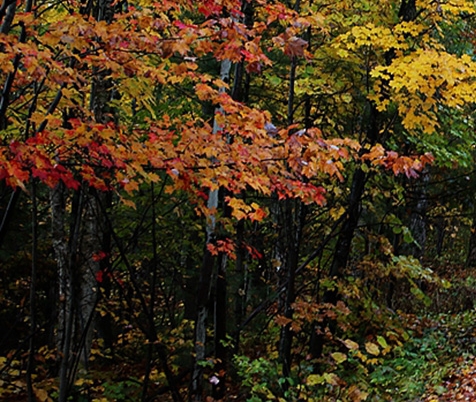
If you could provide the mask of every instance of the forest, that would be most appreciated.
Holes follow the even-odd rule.
[[[0,401],[54,402],[165,401],[181,402],[476,401],[476,97],[476,3],[470,0],[0,0]]]

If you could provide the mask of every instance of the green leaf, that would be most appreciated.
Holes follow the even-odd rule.
[[[402,233],[402,229],[401,226],[394,226],[393,225],[392,230],[394,234],[398,234]]]
[[[272,85],[277,86],[278,86],[282,83],[282,79],[277,76],[269,76],[269,80]]]
[[[380,336],[377,336],[377,341],[380,346],[385,349],[386,347],[387,349],[388,345],[384,337]]]
[[[408,244],[414,242],[414,239],[409,229],[405,227],[403,230],[403,241]]]

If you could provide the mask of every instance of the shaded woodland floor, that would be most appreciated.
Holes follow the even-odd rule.
[[[375,401],[418,401],[425,402],[448,401],[476,401],[476,309],[471,309],[463,312],[447,314],[430,314],[425,317],[419,317],[413,314],[402,315],[411,338],[397,351],[390,353],[376,364],[366,380],[370,386],[365,394],[351,398],[338,399],[332,395],[314,398],[309,395],[304,401],[356,401],[360,400]],[[69,400],[78,402],[137,401],[141,400],[143,361],[134,356],[134,341],[131,337],[131,342],[127,345],[119,346],[113,359],[105,355],[96,344],[93,350],[93,356],[89,372],[81,370]],[[24,357],[16,355],[13,350],[9,355],[0,359],[0,401],[27,401],[27,396],[22,361]],[[39,402],[55,401],[58,384],[56,378],[51,377],[51,369],[54,365],[54,354],[42,347],[36,357],[35,394]],[[226,397],[219,401],[272,401],[285,399],[258,398],[250,392],[250,388],[236,376],[228,379]],[[151,377],[150,394],[153,401],[172,401],[160,370],[153,370]],[[177,372],[182,370],[181,389],[185,398],[190,375],[184,367],[176,367]],[[211,396],[205,396],[204,402],[216,402]],[[338,394],[337,388],[346,384],[342,381],[337,385],[334,393]],[[262,373],[264,378],[269,373]]]
[[[442,395],[432,394],[425,398],[425,402],[440,401],[445,401],[449,402],[454,401],[476,401],[476,360],[470,365],[465,365],[455,371],[441,386],[447,389]]]

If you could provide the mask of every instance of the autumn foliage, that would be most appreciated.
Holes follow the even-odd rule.
[[[451,276],[440,269],[445,232],[473,237],[475,215],[462,213],[473,205],[474,188],[462,186],[460,178],[472,183],[474,129],[471,116],[476,86],[476,62],[474,56],[474,3],[467,1],[310,1],[226,0],[39,2],[5,0],[0,7],[0,64],[2,87],[0,98],[0,260],[5,266],[0,292],[6,301],[0,308],[0,322],[16,321],[0,351],[0,389],[9,397],[45,401],[56,400],[186,400],[375,400],[390,397],[393,385],[385,370],[407,374],[411,332],[434,327],[418,322],[410,298],[430,315],[433,297],[448,291]],[[458,186],[459,202],[437,196],[447,182]],[[22,230],[18,245],[11,240],[16,226]],[[449,212],[464,215],[466,220],[453,222]]]

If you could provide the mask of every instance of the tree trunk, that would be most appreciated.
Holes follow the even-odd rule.
[[[198,402],[202,400],[203,386],[203,365],[206,355],[206,328],[212,281],[213,268],[215,261],[208,248],[209,245],[214,245],[216,241],[216,217],[210,214],[207,218],[206,232],[207,234],[202,266],[200,274],[197,305],[197,317],[195,323],[195,350],[194,367],[192,376],[192,380],[189,391],[189,400]],[[210,190],[207,205],[209,211],[217,211],[219,204],[219,190]],[[230,60],[224,60],[221,62],[220,75],[221,80],[228,83],[232,64]],[[219,131],[220,127],[216,121],[214,121],[213,132],[215,134]],[[225,88],[221,88],[220,91],[225,91]]]
[[[37,299],[36,290],[37,282],[38,264],[38,203],[36,191],[36,181],[32,179],[31,186],[32,213],[31,217],[32,231],[31,273],[30,284],[30,331],[29,348],[26,373],[26,378],[28,398],[28,402],[35,402],[36,398],[34,394],[33,380],[33,376],[35,360],[36,347],[35,342],[37,328],[36,299]]]
[[[98,252],[101,245],[101,236],[100,221],[98,217],[99,208],[97,199],[87,189],[81,188],[74,193],[70,217],[70,230],[66,231],[66,210],[67,192],[64,185],[60,184],[50,191],[50,201],[52,216],[52,239],[58,270],[59,307],[58,312],[57,349],[61,353],[60,372],[60,401],[66,400],[70,385],[74,379],[78,362],[87,367],[92,341],[93,328],[92,324],[97,300],[97,286],[96,275],[99,269],[99,262],[94,260],[94,255]]]
[[[328,275],[332,278],[341,276],[343,271],[346,267],[350,256],[351,246],[355,231],[357,227],[361,212],[360,204],[365,190],[365,184],[367,179],[367,175],[361,168],[357,168],[352,178],[351,189],[346,213],[346,217],[336,243],[334,251],[334,255]],[[379,113],[374,104],[369,103],[369,109],[368,121],[364,143],[370,147],[374,146],[377,142],[379,137]],[[319,358],[322,353],[324,338],[323,340],[322,331],[328,323],[319,324],[315,323],[311,336],[310,343],[310,355],[314,358]],[[415,0],[402,0],[399,11],[399,18],[404,21],[412,21],[416,16],[416,9]],[[337,290],[331,290],[324,293],[322,302],[336,304],[338,296]],[[394,54],[390,50],[387,54],[387,64],[391,63]]]
[[[283,220],[284,238],[283,249],[279,251],[284,257],[284,264],[285,280],[286,284],[283,311],[285,317],[291,320],[293,316],[293,304],[295,300],[295,285],[296,271],[298,267],[300,245],[303,225],[304,221],[303,206],[301,201],[297,199],[295,200],[286,200],[284,203],[284,213]],[[290,322],[281,329],[279,345],[279,358],[282,364],[282,373],[284,378],[289,378],[291,373],[292,357],[292,346],[293,334]],[[294,121],[296,71],[298,63],[297,59],[294,55],[291,59],[287,110],[287,121],[288,125],[292,125]],[[289,384],[287,381],[283,385],[285,392]],[[300,2],[296,2],[295,9],[298,10]]]
[[[81,347],[80,360],[84,368],[88,367],[89,356],[92,344],[93,334],[94,311],[97,303],[98,291],[97,274],[100,267],[100,262],[94,257],[100,250],[102,243],[102,226],[100,223],[101,216],[97,198],[86,189],[84,191],[84,212],[82,218],[82,234],[80,247],[82,256],[79,271],[78,296],[78,309],[79,329],[82,342]]]
[[[226,386],[225,382],[227,365],[227,348],[225,344],[227,332],[227,288],[226,270],[228,258],[226,254],[221,253],[217,261],[217,272],[215,284],[214,320],[214,336],[215,362],[214,373],[215,377],[212,382],[212,397],[216,400],[222,399],[225,396]]]
[[[304,212],[302,203],[298,200],[287,200],[284,206],[284,237],[286,240],[284,244],[285,247],[284,252],[285,259],[283,269],[286,274],[285,278],[286,286],[283,307],[283,316],[292,320],[294,310],[292,306],[296,298],[295,289],[296,269],[297,271],[299,260],[299,254],[304,218]],[[292,347],[293,333],[291,327],[291,322],[282,328],[280,336],[279,351],[279,357],[283,367],[283,377],[287,378],[290,377],[292,360]],[[283,388],[287,388],[287,383],[285,383]]]
[[[72,295],[72,273],[69,266],[68,252],[69,250],[66,237],[65,224],[65,187],[60,183],[55,188],[50,191],[51,217],[52,223],[52,241],[56,262],[58,269],[58,284],[59,300],[58,317],[57,342],[57,347],[59,351],[63,350],[65,339],[66,323],[72,313],[72,307],[71,303]]]
[[[237,354],[239,350],[241,329],[240,326],[244,315],[246,298],[246,268],[245,259],[247,255],[245,248],[244,231],[245,227],[244,220],[239,220],[236,226],[236,243],[237,245],[235,267],[235,275],[238,279],[234,289],[234,312],[235,326],[233,353]],[[245,103],[248,99],[249,83],[249,75],[246,71],[244,61],[235,64],[233,84],[231,95],[234,100]],[[254,10],[252,1],[242,1],[242,11],[244,15],[244,23],[248,28],[252,28]],[[244,190],[241,197],[246,198],[246,192]]]
[[[210,296],[214,259],[209,250],[205,248],[203,261],[199,280],[197,298],[197,315],[195,323],[195,340],[194,351],[195,349],[194,366],[189,395],[189,400],[198,402],[202,400],[203,384],[203,363],[206,357],[206,327],[208,315],[208,303]],[[207,234],[207,244],[214,244],[214,233],[210,229]]]
[[[329,278],[337,278],[341,276],[343,271],[346,267],[350,256],[351,246],[355,231],[357,227],[361,212],[361,200],[364,193],[366,180],[367,180],[366,174],[361,168],[357,168],[354,173],[352,180],[351,187],[346,214],[346,218],[344,221],[335,246],[333,259],[329,271]],[[324,340],[322,334],[325,327],[328,323],[314,323],[310,341],[310,355],[314,358],[319,358],[322,353]],[[369,123],[367,131],[367,141],[372,147],[376,143],[379,131],[377,121],[378,113],[374,106],[370,105]],[[338,294],[337,289],[325,291],[322,302],[334,304],[337,302]]]
[[[69,238],[65,228],[66,224],[66,201],[67,193],[64,185],[60,183],[55,188],[50,191],[50,200],[52,219],[52,241],[58,269],[58,288],[59,296],[58,321],[57,340],[56,338],[57,349],[61,356],[60,361],[60,367],[59,402],[64,402],[67,400],[70,383],[70,378],[74,377],[73,373],[73,355],[72,351],[73,341],[75,335],[74,322],[74,267],[77,259],[76,252],[79,241],[79,234],[80,212],[81,204],[80,200],[81,196],[80,192],[76,193],[76,200],[73,204],[72,209],[72,217],[70,234]]]
[[[236,226],[237,247],[235,265],[235,276],[237,279],[237,283],[235,286],[234,295],[235,301],[234,314],[235,321],[234,329],[235,327],[233,353],[238,355],[240,344],[241,323],[243,319],[245,309],[246,291],[246,263],[245,265],[246,251],[244,245],[244,221],[240,220]]]
[[[77,304],[77,323],[78,345],[80,349],[79,360],[83,367],[87,369],[92,344],[95,321],[95,310],[98,299],[98,291],[97,274],[100,268],[100,261],[97,260],[96,255],[102,249],[105,238],[103,234],[105,224],[99,202],[105,202],[107,195],[96,194],[95,190],[84,187],[81,192],[80,239],[78,251],[80,255],[78,259]],[[91,83],[90,102],[90,109],[94,114],[94,118],[97,123],[108,123],[113,117],[113,113],[110,113],[108,103],[111,97],[111,81],[106,78],[107,72],[103,71],[94,75]],[[94,16],[97,21],[111,22],[113,17],[113,11],[110,0],[98,0],[93,11]]]
[[[466,261],[466,266],[469,268],[475,268],[476,266],[476,202],[474,202],[473,205],[473,209],[472,213],[473,217],[472,220],[471,231],[469,241],[469,246],[468,253]]]
[[[430,176],[426,168],[422,174],[422,178],[415,183],[414,189],[410,194],[414,201],[414,205],[411,210],[409,229],[412,235],[414,242],[406,247],[407,254],[411,255],[420,260],[422,259],[425,253],[425,249],[427,236],[427,230],[426,213],[428,206],[427,193],[427,189],[430,177]]]

